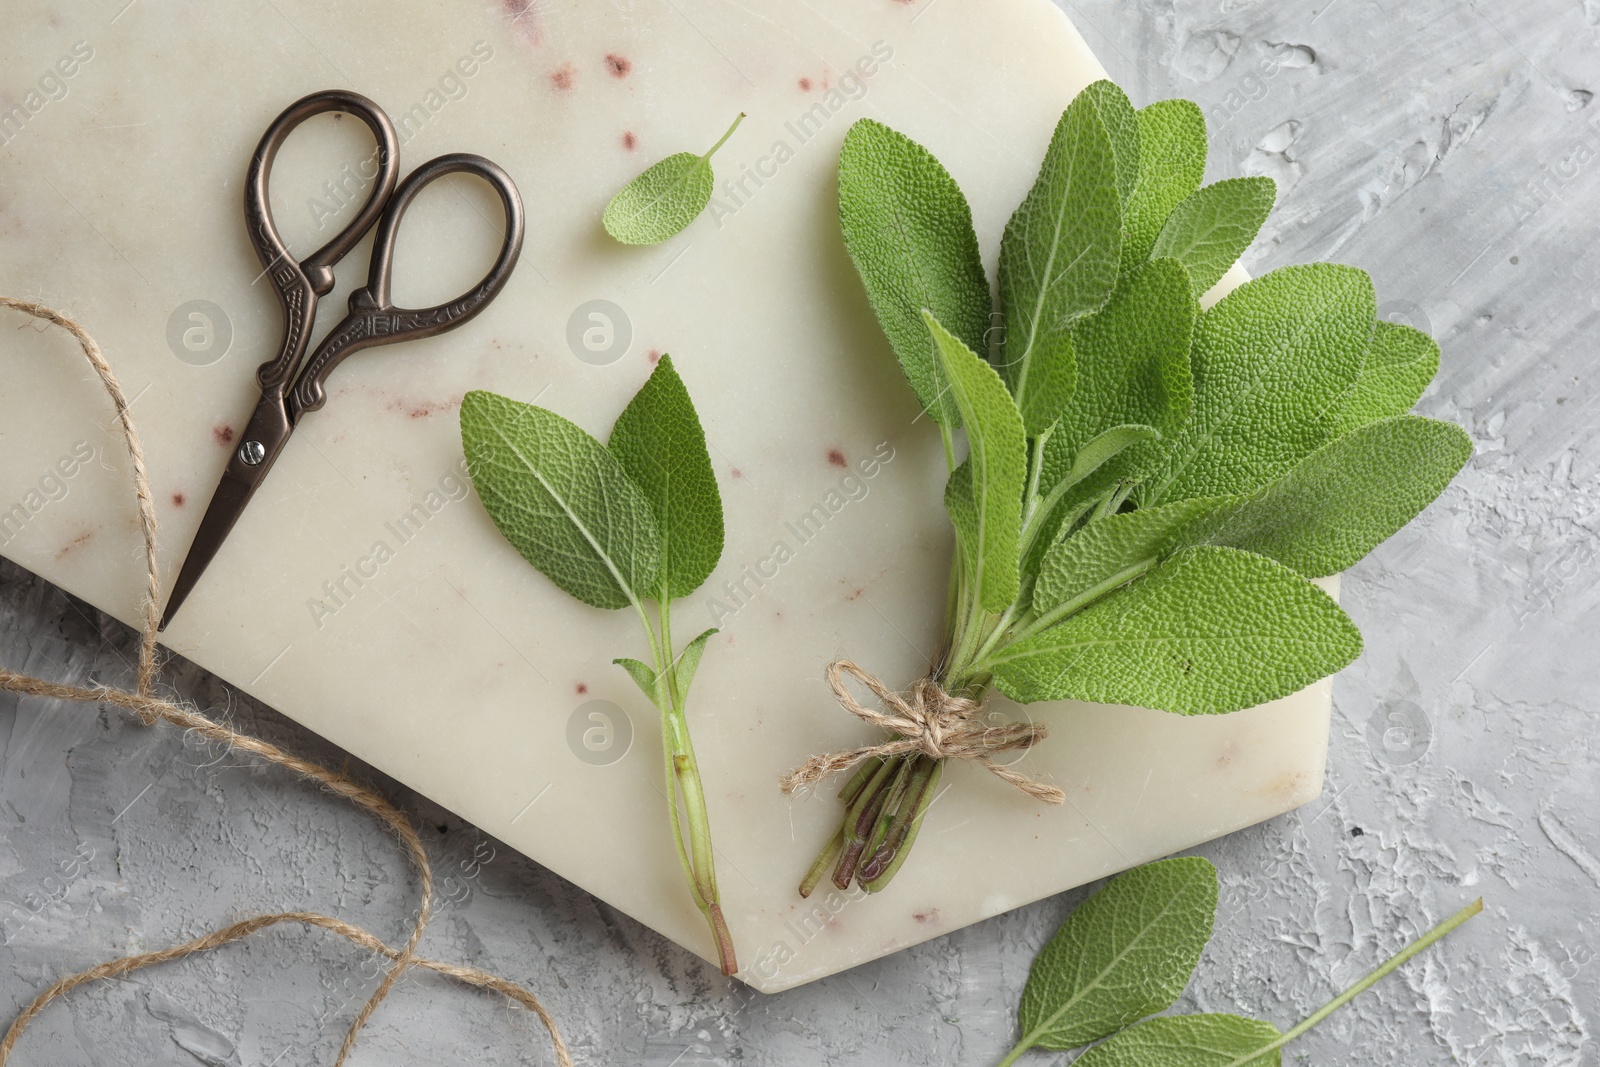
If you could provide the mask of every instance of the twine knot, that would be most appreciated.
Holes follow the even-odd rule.
[[[1045,726],[1031,722],[994,725],[984,721],[985,702],[947,691],[929,676],[919,680],[904,694],[888,688],[882,681],[849,660],[840,660],[828,665],[828,683],[840,705],[856,717],[897,735],[890,740],[856,749],[814,756],[781,779],[781,789],[789,794],[876,755],[882,759],[918,751],[934,759],[969,759],[1029,796],[1048,803],[1063,804],[1065,793],[997,762],[991,757],[1005,751],[1026,750],[1046,737]],[[847,674],[869,689],[883,706],[883,711],[860,704],[846,685]]]

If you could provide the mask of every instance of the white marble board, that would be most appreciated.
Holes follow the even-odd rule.
[[[1068,791],[1066,806],[1044,807],[971,768],[956,766],[909,863],[885,895],[796,897],[794,885],[839,816],[830,795],[795,802],[779,795],[776,776],[810,754],[873,736],[831,702],[822,667],[843,654],[900,683],[921,672],[939,630],[951,537],[939,503],[943,458],[873,319],[837,236],[832,174],[841,137],[856,117],[875,116],[928,144],[967,190],[991,270],[1004,221],[1029,185],[1059,110],[1102,70],[1067,20],[1045,0],[890,0],[573,2],[402,0],[381,7],[284,0],[257,5],[111,0],[65,11],[44,0],[8,4],[0,89],[0,157],[0,290],[67,309],[99,337],[135,403],[161,510],[163,570],[171,581],[254,395],[253,369],[277,347],[281,320],[241,226],[244,165],[267,121],[300,94],[342,85],[374,97],[401,124],[405,167],[447,151],[480,151],[511,171],[529,207],[526,253],[506,293],[479,320],[448,336],[356,356],[333,376],[329,407],[309,417],[168,635],[168,645],[704,957],[711,950],[665,833],[657,721],[612,657],[641,652],[635,620],[579,606],[528,567],[497,534],[461,479],[456,407],[467,388],[487,388],[554,407],[602,436],[661,351],[671,351],[701,408],[728,513],[728,551],[702,596],[682,606],[681,630],[716,621],[723,626],[697,677],[690,716],[707,783],[725,905],[750,985],[769,992],[794,986],[1299,806],[1321,791],[1330,683],[1239,715],[1191,720],[1137,709],[1061,704],[1029,708],[1053,733],[1022,765]],[[130,623],[142,588],[133,509],[110,410],[66,335],[21,328],[0,333],[0,510],[22,504],[26,521],[0,532],[0,552]],[[718,156],[719,205],[671,243],[640,251],[609,242],[597,220],[612,191],[658,157],[709,145],[740,109],[751,116]],[[464,288],[494,254],[496,204],[464,180],[425,194],[400,236],[398,301],[433,302]],[[366,143],[358,123],[320,118],[281,154],[272,200],[290,247],[307,251],[337,223]],[[632,336],[611,362],[568,345],[569,319],[595,299],[619,308]],[[598,701],[608,702],[621,740],[599,755],[568,742]],[[324,330],[365,272],[366,242],[346,260],[321,316]],[[829,520],[802,545],[789,524],[830,502]],[[772,574],[779,540],[795,555]]]

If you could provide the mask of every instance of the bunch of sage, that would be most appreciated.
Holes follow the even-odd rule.
[[[713,628],[676,650],[671,632],[671,603],[699,589],[721,558],[724,541],[722,505],[703,430],[687,390],[669,356],[665,355],[618,418],[606,445],[553,411],[483,391],[467,392],[459,416],[471,481],[497,528],[527,561],[577,600],[600,609],[632,608],[646,635],[651,661],[616,659],[660,711],[669,820],[676,850],[695,903],[708,922],[724,975],[738,970],[733,944],[720,906],[706,801],[686,718],[686,695]]]
[[[1472,452],[1459,426],[1408,414],[1438,368],[1438,346],[1412,327],[1377,320],[1373,283],[1362,270],[1326,263],[1286,267],[1242,284],[1205,311],[1201,302],[1253,240],[1276,198],[1269,178],[1239,178],[1202,186],[1207,134],[1199,107],[1180,99],[1136,109],[1113,83],[1090,84],[1061,115],[1035,183],[1006,226],[999,252],[998,297],[992,297],[967,201],[947,170],[919,143],[867,118],[848,131],[837,170],[842,240],[915,395],[941,436],[949,476],[943,500],[956,532],[943,650],[912,704],[922,721],[954,708],[947,726],[971,725],[991,687],[1020,703],[1064,699],[1141,706],[1187,715],[1232,712],[1290,694],[1346,666],[1361,652],[1361,634],[1336,602],[1309,580],[1342,572],[1412,519],[1444,489]],[[936,727],[866,761],[842,792],[846,817],[800,886],[807,895],[831,866],[836,886],[881,890],[899,869],[932,800],[942,758]],[[821,756],[785,779],[786,790],[810,784],[849,760]],[[962,758],[985,758],[979,734]]]
[[[1022,1036],[997,1067],[1009,1067],[1031,1047],[1065,1051],[1108,1038],[1072,1062],[1088,1067],[1279,1067],[1282,1047],[1306,1033],[1351,1000],[1482,910],[1482,899],[1476,900],[1419,938],[1292,1029],[1282,1032],[1266,1021],[1229,1014],[1156,1015],[1172,1006],[1186,987],[1212,932],[1218,897],[1217,870],[1204,858],[1186,857],[1154,862],[1116,877],[1073,912],[1035,959],[1022,995],[1019,1013]]]

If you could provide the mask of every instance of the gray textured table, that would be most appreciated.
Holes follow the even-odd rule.
[[[1532,0],[1515,7],[1462,2],[1080,0],[1067,10],[1135,102],[1182,94],[1204,105],[1213,129],[1212,178],[1258,172],[1280,182],[1280,206],[1246,263],[1256,273],[1286,263],[1331,258],[1373,273],[1385,314],[1431,331],[1444,347],[1443,370],[1421,409],[1469,427],[1478,455],[1436,506],[1346,577],[1343,600],[1368,637],[1366,655],[1338,678],[1327,792],[1308,808],[1198,850],[1216,863],[1225,886],[1216,935],[1180,1008],[1245,1012],[1290,1025],[1425,927],[1482,893],[1487,914],[1289,1049],[1290,1064],[1600,1065],[1600,750],[1596,738],[1600,516],[1593,333],[1600,321],[1600,106],[1600,1]],[[113,955],[159,947],[238,915],[296,907],[338,913],[399,941],[414,907],[414,881],[395,845],[364,816],[281,773],[103,710],[0,696],[0,1007],[8,1016],[57,976]],[[776,998],[749,993],[626,918],[382,777],[354,766],[416,817],[442,871],[444,904],[424,951],[502,972],[535,988],[560,1019],[581,1063],[988,1064],[1011,1043],[1015,1003],[1034,952],[1084,893],[1069,893]],[[264,1065],[328,1062],[377,969],[363,954],[324,935],[285,929],[189,962],[84,991],[49,1009],[24,1038],[17,1062]],[[356,1062],[549,1063],[548,1045],[529,1017],[414,973],[376,1017]],[[0,663],[66,681],[127,684],[134,635],[16,567],[0,561]],[[180,661],[166,675],[174,691],[296,751],[338,766],[342,753]]]

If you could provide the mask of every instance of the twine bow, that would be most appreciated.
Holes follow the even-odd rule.
[[[1026,750],[1046,737],[1045,726],[1031,722],[991,725],[982,721],[984,702],[947,692],[931,678],[920,679],[905,695],[891,689],[880,680],[851,661],[841,660],[828,665],[827,680],[840,705],[858,718],[898,735],[894,739],[852,750],[814,756],[780,780],[786,794],[818,782],[869,757],[887,758],[918,751],[935,759],[963,759],[973,761],[1032,798],[1059,805],[1065,801],[1065,793],[997,762],[991,756],[1011,750]],[[846,673],[870,690],[887,711],[881,711],[859,704],[845,684]]]
[[[155,696],[158,607],[160,595],[155,512],[141,448],[125,395],[97,343],[81,324],[43,305],[0,296],[0,304],[61,327],[73,335],[101,380],[117,412],[129,456],[143,542],[147,581],[135,691],[63,685],[0,668],[0,691],[89,704],[110,704],[134,713],[145,726],[164,721],[274,763],[318,783],[377,818],[400,842],[419,875],[421,903],[405,946],[395,949],[367,930],[331,916],[310,912],[282,912],[247,918],[188,941],[158,951],[115,959],[58,980],[23,1009],[0,1040],[0,1067],[4,1066],[23,1031],[48,1003],[79,986],[212,949],[273,926],[293,922],[327,930],[391,961],[385,976],[351,1022],[335,1062],[342,1065],[355,1045],[356,1037],[405,971],[413,967],[429,970],[471,986],[498,992],[532,1011],[547,1029],[560,1067],[572,1067],[572,1061],[554,1019],[531,991],[489,972],[420,957],[415,951],[431,916],[433,892],[432,869],[419,836],[401,812],[381,796],[344,775],[299,758],[267,742],[223,726],[193,708]]]

